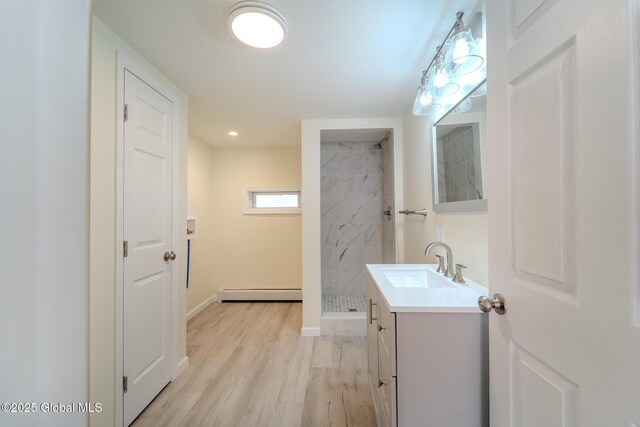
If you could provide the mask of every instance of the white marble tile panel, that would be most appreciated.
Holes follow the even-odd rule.
[[[339,199],[339,186],[341,177],[334,175],[326,175],[321,177],[321,195],[322,199]]]
[[[383,199],[375,199],[373,200],[364,200],[363,203],[360,215],[356,219],[357,222],[364,224],[381,224],[383,217],[382,211],[383,211]]]
[[[344,150],[339,152],[339,175],[357,175],[362,174],[363,160],[363,151]]]
[[[339,142],[338,145],[340,150],[346,151],[361,150],[361,143],[359,142]]]
[[[383,249],[380,247],[376,248],[363,248],[363,260],[364,264],[379,264],[383,263]]]
[[[375,150],[379,150],[381,149],[379,145],[381,143],[376,141],[372,141],[370,142],[361,142],[360,145],[361,149],[364,150],[370,150],[368,149]]]
[[[454,141],[452,148],[453,162],[454,166],[459,164],[465,161],[466,154],[466,150],[464,141],[459,135]]]
[[[472,160],[474,155],[473,142],[473,137],[471,132],[469,129],[468,134],[466,132],[465,135],[464,141],[465,147],[465,159],[468,160]]]
[[[337,142],[321,142],[321,151],[336,151],[340,149],[340,144]]]
[[[336,224],[321,224],[321,243],[322,247],[338,247],[339,229],[340,225]]]
[[[363,271],[363,248],[338,248],[338,269],[340,272],[353,271]]]
[[[393,180],[393,158],[394,160],[393,151],[393,143],[389,141],[384,143],[383,142],[382,155],[382,166],[383,174],[388,175],[389,179]]]
[[[341,218],[342,210],[342,206],[339,200],[331,199],[321,199],[321,223],[328,224],[332,224],[339,223]]]
[[[321,271],[337,271],[339,266],[339,256],[340,252],[337,248],[323,247],[321,250]]]
[[[383,235],[382,239],[383,257],[383,263],[396,263],[395,231],[395,227],[393,223],[383,224]]]
[[[341,203],[342,207],[341,208],[342,210],[340,215],[341,223],[345,224],[350,223],[362,223],[361,219],[363,214],[363,200],[359,199],[360,200],[343,200]]]
[[[382,174],[382,150],[366,150],[364,152],[363,165],[362,169],[363,173],[368,174]]]
[[[365,247],[381,247],[383,243],[382,239],[383,235],[383,225],[377,224],[364,224],[364,239],[363,243]]]
[[[349,296],[355,296],[364,295],[365,291],[364,286],[364,271],[351,271],[347,272],[338,272],[338,286],[340,290],[340,295]]]
[[[363,247],[364,237],[363,229],[363,225],[359,224],[342,224],[338,226],[338,247],[352,247],[359,248]]]
[[[383,176],[380,174],[369,174],[363,176],[363,198],[368,199],[379,199],[383,198]]]
[[[338,175],[339,171],[339,151],[322,151],[321,154],[321,176],[334,175]]]
[[[367,324],[365,318],[359,319],[323,318],[321,320],[321,335],[326,336],[366,336],[367,332]]]
[[[340,176],[339,187],[339,199],[361,199],[363,196],[363,175],[344,175]]]
[[[338,279],[339,273],[334,271],[321,271],[321,288],[323,296],[336,295],[340,295],[341,290],[339,286],[339,282]]]

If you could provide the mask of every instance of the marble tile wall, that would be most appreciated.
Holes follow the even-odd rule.
[[[383,203],[384,209],[390,209],[391,213],[391,217],[385,217],[383,221],[383,263],[396,263],[395,233],[395,215],[397,215],[395,204],[394,177],[394,170],[393,165],[394,161],[393,150],[393,142],[390,136],[389,140],[382,142],[383,188]]]
[[[483,197],[479,139],[473,137],[473,130],[471,126],[460,126],[437,140],[438,156],[438,190],[440,202],[450,202],[479,199]]]
[[[364,296],[364,265],[368,263],[383,263],[383,217],[384,196],[383,151],[377,143],[352,142],[354,143],[321,143],[321,241],[322,295],[349,296]]]

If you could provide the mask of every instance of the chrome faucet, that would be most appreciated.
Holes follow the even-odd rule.
[[[446,243],[437,241],[431,243],[426,247],[425,251],[425,255],[429,255],[431,250],[436,247],[441,247],[445,249],[446,253],[446,269],[445,274],[444,272],[445,277],[452,278],[454,275],[454,270],[453,268],[454,264],[452,251],[450,247]]]

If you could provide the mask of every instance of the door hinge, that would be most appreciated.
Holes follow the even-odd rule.
[[[125,104],[124,107],[124,121],[126,122],[128,119],[128,104]]]
[[[123,376],[123,390],[125,394],[128,390],[128,378],[127,376]]]
[[[123,243],[123,257],[128,257],[128,241],[125,240]]]

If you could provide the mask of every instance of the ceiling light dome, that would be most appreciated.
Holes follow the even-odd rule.
[[[286,36],[287,32],[287,25],[284,16],[274,7],[262,2],[254,1],[244,1],[234,5],[229,12],[228,23],[230,30],[235,37],[242,42],[250,46],[258,48],[271,48],[280,44]]]

